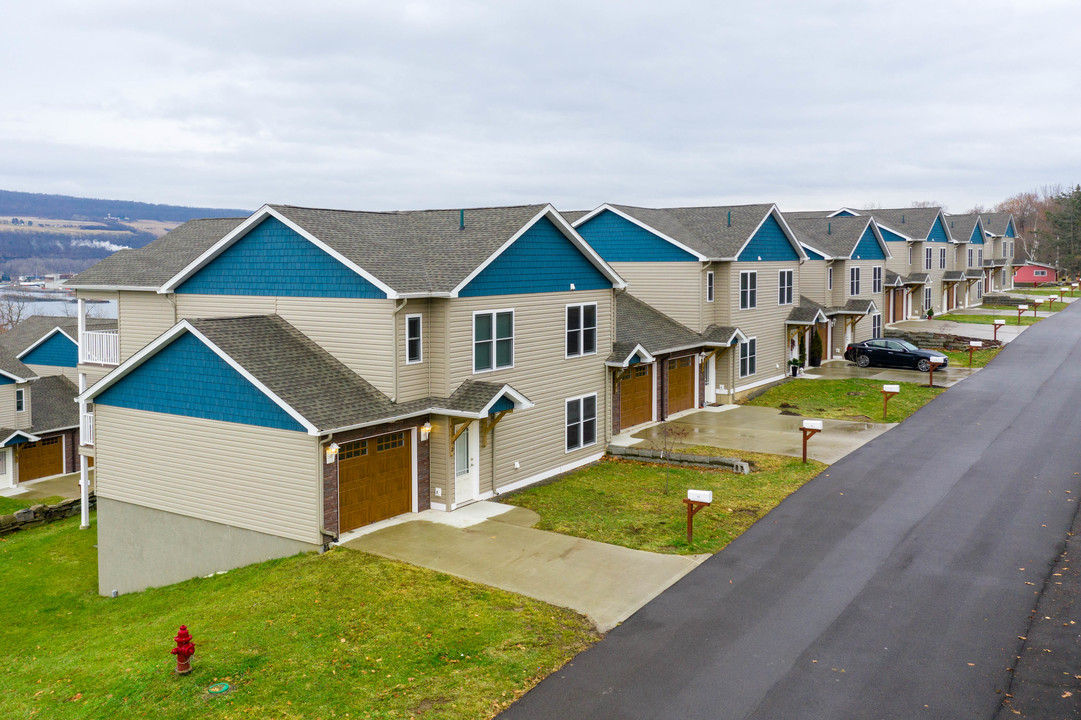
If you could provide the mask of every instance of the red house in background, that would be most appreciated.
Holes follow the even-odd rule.
[[[1036,285],[1046,283],[1055,282],[1059,277],[1060,271],[1053,266],[1044,264],[1036,263],[1030,261],[1018,267],[1014,275],[1014,285]],[[1064,275],[1064,271],[1060,274]]]

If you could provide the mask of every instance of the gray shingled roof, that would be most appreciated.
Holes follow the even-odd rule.
[[[668,208],[655,209],[612,204],[616,209],[690,248],[709,259],[733,259],[769,214],[773,204]]]
[[[905,284],[926,284],[930,279],[930,275],[927,273],[913,273],[905,277]]]
[[[884,274],[884,282],[886,286],[897,286],[899,282],[902,286],[906,282],[907,278],[904,276],[892,271],[886,270]]]
[[[452,410],[468,414],[475,414],[479,413],[500,394],[505,384],[473,380],[465,380],[450,397],[445,399],[432,397],[426,400],[428,407],[436,407],[442,409]]]
[[[0,371],[24,380],[29,380],[38,376],[27,366],[15,357],[15,354],[4,349],[0,348]]]
[[[800,217],[798,213],[782,213],[786,221],[800,242],[826,255],[827,259],[838,258],[850,258],[872,218],[863,216],[854,216],[830,218],[826,217]]]
[[[70,287],[118,286],[156,289],[243,222],[246,218],[192,219],[142,248],[119,251],[95,264],[66,283]]]
[[[727,345],[735,334],[738,332],[738,328],[730,326],[709,325],[701,336],[707,343],[723,345]]]
[[[867,209],[858,211],[875,218],[878,223],[916,240],[924,240],[930,232],[942,208],[934,207],[928,208]]]
[[[946,215],[946,224],[949,229],[950,235],[955,241],[966,243],[970,242],[973,231],[980,216],[976,214],[967,214],[963,215]]]
[[[560,213],[566,220],[572,224],[591,211],[586,210],[579,210],[565,211],[561,210]]]
[[[692,347],[703,344],[704,340],[701,335],[626,292],[616,295],[616,330],[617,342],[621,347],[629,345],[625,357],[636,344],[640,344],[650,355],[677,348]]]
[[[998,212],[996,213],[985,213],[981,215],[984,225],[985,230],[997,236],[1004,236],[1010,220],[1012,218],[1012,214],[1008,212]],[[1015,223],[1015,234],[1017,230]]]
[[[826,313],[826,308],[814,301],[806,297],[801,295],[799,299],[799,304],[790,311],[786,319],[786,323],[793,324],[810,324],[816,319],[819,313]]]
[[[978,269],[966,269],[964,272],[965,278],[970,279],[983,279],[983,272]]]
[[[874,305],[873,300],[867,299],[852,298],[847,300],[845,304],[841,306],[832,306],[827,309],[827,315],[846,314],[857,314],[864,315],[869,313]]]
[[[79,426],[79,407],[75,400],[78,390],[75,384],[65,376],[49,376],[33,381],[30,386],[30,398],[32,426],[30,432],[36,435],[55,430]]]
[[[9,331],[0,334],[0,347],[17,356],[56,328],[60,329],[77,342],[78,322],[76,317],[61,316],[35,315],[24,319]],[[117,328],[117,319],[86,318],[86,326],[88,330],[104,330]]]
[[[964,271],[946,271],[943,276],[943,281],[948,282],[954,282],[962,280],[964,277]]]

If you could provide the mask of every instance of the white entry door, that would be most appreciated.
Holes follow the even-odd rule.
[[[479,475],[477,465],[477,456],[479,449],[479,437],[477,433],[477,422],[472,422],[464,429],[455,442],[454,452],[455,472],[455,494],[454,503],[456,507],[475,500],[479,492]]]
[[[706,365],[705,400],[705,402],[711,404],[716,403],[716,355],[712,355],[709,359]]]

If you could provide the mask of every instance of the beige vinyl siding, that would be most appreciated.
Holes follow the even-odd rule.
[[[9,426],[18,429],[28,429],[33,426],[33,421],[31,411],[31,386],[27,384],[20,386],[13,386],[17,389],[22,389],[24,393],[24,402],[23,406],[25,409],[21,412],[15,412],[15,391],[12,392],[12,400],[11,405],[14,418],[14,426]]]
[[[446,330],[449,307],[449,301],[445,299],[432,299],[426,320],[428,324],[425,330],[427,341],[424,348],[427,353],[425,365],[428,371],[430,394],[437,397],[444,397],[450,394],[447,371],[448,341]]]
[[[732,308],[732,323],[741,329],[746,336],[757,338],[757,354],[756,373],[743,378],[738,378],[738,353],[735,359],[737,363],[737,388],[779,376],[784,376],[787,359],[787,349],[786,320],[794,305],[778,305],[779,270],[790,269],[794,271],[794,301],[800,294],[798,264],[794,262],[737,262],[731,264],[728,300]],[[757,271],[757,309],[739,309],[740,297],[740,272]]]
[[[0,385],[0,427],[15,429],[16,427],[15,401],[17,384]]]
[[[177,315],[169,296],[152,292],[120,291],[119,295],[118,310],[118,322],[121,363],[126,360],[175,324]]]
[[[502,485],[517,482],[560,467],[573,464],[604,450],[610,431],[607,371],[604,362],[611,347],[611,318],[613,293],[609,290],[528,294],[453,299],[449,304],[447,334],[451,341],[448,359],[450,384],[453,389],[468,379],[509,384],[535,404],[534,408],[514,412],[505,416],[480,452],[480,484],[482,493],[493,490],[493,468]],[[514,368],[473,374],[473,311],[514,309]],[[597,354],[565,359],[565,308],[568,303],[597,302]],[[565,400],[595,393],[597,397],[597,440],[594,445],[565,453]]]
[[[78,372],[86,375],[87,389],[93,385],[114,369],[112,366],[88,365],[82,364],[77,367]],[[77,379],[75,384],[79,385]]]
[[[78,386],[78,368],[44,365],[37,365],[29,364],[27,365],[38,377],[63,376],[71,380]]]
[[[396,315],[395,334],[397,349],[398,375],[397,401],[402,402],[426,397],[432,394],[429,387],[429,372],[431,351],[429,337],[429,301],[425,299],[411,299]],[[407,365],[406,320],[407,315],[421,315],[422,362]]]
[[[827,293],[827,271],[828,263],[823,260],[808,260],[798,267],[798,283],[800,290],[800,294],[820,304],[825,305],[832,304]]]
[[[393,393],[393,313],[395,302],[390,300],[370,299],[266,297],[177,294],[178,318],[207,318],[276,313],[303,333],[313,341],[389,396]]]
[[[610,265],[628,283],[627,292],[695,331],[701,332],[708,323],[703,315],[704,282],[705,275],[699,262],[614,262]]]
[[[452,500],[453,477],[450,468],[454,467],[450,462],[449,454],[450,420],[447,416],[431,416],[432,431],[429,436],[429,452],[430,502],[449,506]],[[441,495],[436,497],[436,488],[441,489]]]
[[[129,409],[98,404],[95,417],[96,451],[96,493],[101,497],[311,543],[319,543],[321,467],[318,462],[318,439],[303,433]]]

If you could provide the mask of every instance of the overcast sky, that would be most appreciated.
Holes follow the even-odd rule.
[[[591,0],[459,2],[185,1],[6,2],[0,56],[0,189],[216,207],[256,208],[265,203],[380,210],[552,202],[561,209],[591,208],[603,202],[652,205],[776,202],[785,210],[937,200],[956,213],[1043,185],[1081,183],[1081,3],[1071,0],[864,0],[595,2]]]

